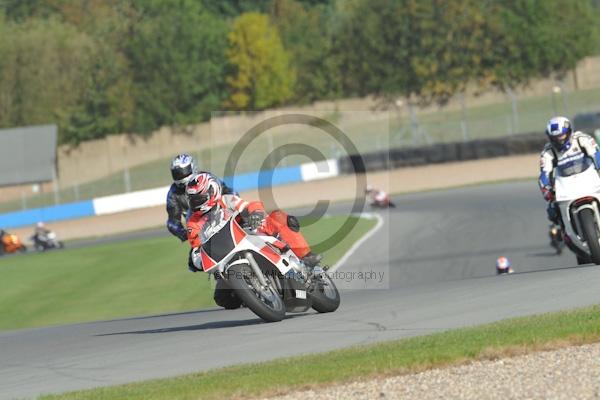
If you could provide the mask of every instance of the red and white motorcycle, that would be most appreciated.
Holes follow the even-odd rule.
[[[396,206],[391,199],[391,197],[385,192],[368,186],[365,191],[365,193],[370,199],[370,206],[374,208],[395,208]]]
[[[238,213],[230,213],[221,209],[217,216],[204,226],[201,233],[203,240],[200,252],[193,257],[201,257],[203,270],[209,273],[214,273],[228,285],[250,310],[267,322],[274,322],[282,320],[287,312],[292,313],[303,312],[311,308],[322,313],[335,311],[340,305],[340,295],[333,281],[319,265],[309,270],[286,244],[271,236],[259,234],[248,228],[242,228],[237,219]]]
[[[592,262],[600,265],[600,177],[595,167],[590,159],[586,157],[575,169],[571,169],[570,174],[562,174],[555,168],[555,185],[556,201],[559,206],[564,229],[564,242],[577,255],[578,265]]]

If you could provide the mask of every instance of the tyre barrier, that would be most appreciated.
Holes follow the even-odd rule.
[[[394,149],[387,151],[372,152],[359,155],[352,155],[338,159],[339,174],[349,174],[385,170],[451,162],[493,158],[512,155],[527,154],[540,152],[546,142],[545,135],[538,133],[530,133],[511,136],[485,139],[480,139],[464,142],[439,143],[425,146]],[[361,158],[365,168],[356,168],[360,163]]]

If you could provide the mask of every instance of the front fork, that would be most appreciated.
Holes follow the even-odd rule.
[[[250,252],[246,252],[245,257],[248,261],[261,286],[263,290],[268,288],[269,285],[265,277],[253,256]]]

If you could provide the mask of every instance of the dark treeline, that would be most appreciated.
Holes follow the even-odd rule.
[[[245,0],[0,0],[0,127],[56,122],[60,126],[60,143],[74,143],[122,132],[145,134],[162,125],[194,123],[208,119],[214,110],[257,110],[284,104],[302,104],[317,100],[372,94],[383,99],[411,98],[421,103],[443,103],[472,83],[482,90],[517,88],[540,76],[561,75],[573,68],[581,58],[597,52],[595,20],[598,15],[599,0]]]

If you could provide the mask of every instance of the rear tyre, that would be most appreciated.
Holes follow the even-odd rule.
[[[594,213],[591,209],[585,209],[579,212],[579,216],[586,241],[590,250],[591,256],[591,261],[596,264],[600,266],[600,243],[598,229]]]
[[[251,267],[245,264],[239,264],[230,267],[226,275],[228,279],[228,284],[234,291],[244,304],[258,316],[267,322],[277,322],[282,320],[285,316],[285,306],[283,301],[276,289],[272,277],[265,275],[265,278],[269,284],[266,289],[261,288],[257,278],[254,274]]]
[[[321,313],[333,312],[340,306],[340,297],[339,292],[334,283],[328,275],[325,272],[317,282],[314,290],[310,293],[312,301],[312,308],[318,312]]]

